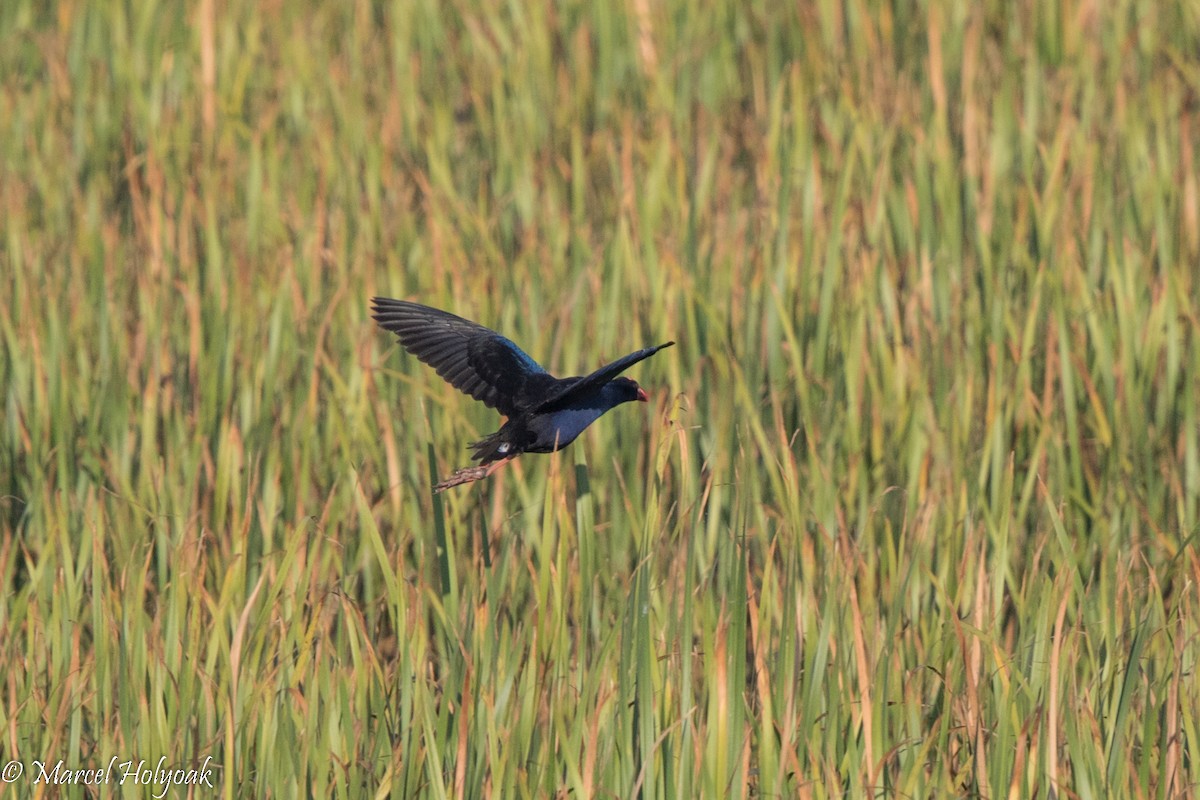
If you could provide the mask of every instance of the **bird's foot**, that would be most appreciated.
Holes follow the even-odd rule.
[[[489,464],[458,469],[453,474],[434,485],[433,490],[435,494],[456,486],[481,480],[488,477],[512,458],[506,458]]]

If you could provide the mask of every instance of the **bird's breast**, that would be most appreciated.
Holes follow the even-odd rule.
[[[525,449],[534,452],[552,452],[562,448],[574,441],[588,426],[602,415],[606,409],[594,408],[569,408],[537,416],[529,426],[536,435],[534,446]]]

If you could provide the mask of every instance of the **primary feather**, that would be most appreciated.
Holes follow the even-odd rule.
[[[636,351],[604,366],[587,376],[562,380],[558,381],[558,385],[537,407],[536,411],[544,413],[569,406],[573,403],[597,391],[631,366],[653,355],[664,348],[672,346],[675,342],[669,342],[664,344]]]
[[[372,300],[374,319],[385,329],[396,334],[405,349],[430,366],[445,380],[461,391],[510,417],[519,413],[533,402],[538,402],[557,381],[520,348],[507,338],[483,326],[441,310],[405,301],[377,297]]]

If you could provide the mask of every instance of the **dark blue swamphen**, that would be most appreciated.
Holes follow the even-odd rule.
[[[470,446],[479,465],[462,469],[434,486],[435,492],[487,477],[503,464],[525,452],[546,453],[561,449],[576,439],[588,426],[611,408],[628,401],[648,401],[647,393],[633,380],[618,376],[630,366],[675,343],[671,342],[635,351],[583,377],[554,378],[508,338],[478,324],[438,309],[406,301],[377,297],[372,299],[373,317],[382,328],[397,335],[403,348],[431,367],[452,386],[508,417],[500,429]]]

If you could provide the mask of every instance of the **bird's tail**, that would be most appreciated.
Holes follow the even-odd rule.
[[[478,461],[483,465],[515,455],[511,444],[502,437],[502,431],[497,431],[478,441],[470,443],[468,447],[472,449],[472,459]]]

